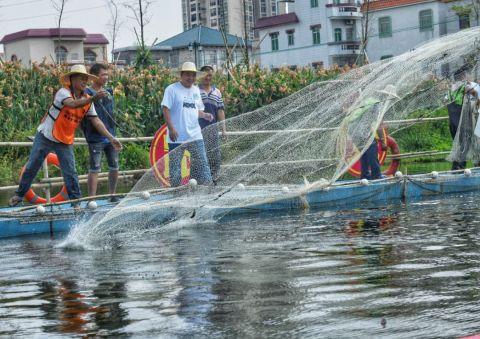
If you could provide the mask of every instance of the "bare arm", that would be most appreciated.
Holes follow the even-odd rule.
[[[97,117],[92,117],[88,119],[92,119],[90,121],[96,130],[103,136],[107,137],[109,141],[110,141],[117,151],[121,150],[122,149],[122,145],[107,129],[101,120]]]
[[[213,115],[209,113],[205,113],[204,111],[200,110],[198,110],[198,117],[201,118],[202,118],[208,121],[212,121],[213,119]]]
[[[173,125],[171,118],[170,111],[170,109],[165,106],[162,106],[164,118],[168,128],[169,134],[170,139],[174,142],[176,141],[178,137],[178,133]]]
[[[384,126],[385,127],[383,123],[381,123],[378,128],[377,130],[377,134],[381,143],[382,147],[382,148],[384,151],[387,150],[388,146],[387,147],[387,142],[385,132]]]
[[[225,113],[224,109],[219,109],[217,113],[217,118],[219,123],[220,121],[221,130],[222,128],[222,133],[226,134],[226,126],[224,121],[225,119]]]
[[[92,96],[84,97],[78,99],[68,98],[63,101],[63,105],[73,108],[76,108],[84,106],[97,100],[108,95],[109,94],[105,91],[99,91],[96,95]]]

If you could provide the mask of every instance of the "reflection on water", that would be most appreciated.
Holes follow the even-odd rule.
[[[134,335],[145,336],[170,335],[179,336],[202,335],[209,337],[237,336],[242,337],[372,337],[449,337],[480,333],[480,285],[479,214],[477,206],[478,195],[467,195],[446,200],[427,201],[383,209],[361,209],[349,211],[312,211],[303,214],[267,216],[230,221],[220,224],[182,225],[136,241],[127,247],[105,251],[66,252],[56,248],[48,237],[0,240],[0,336],[41,336],[46,335],[73,336]]]

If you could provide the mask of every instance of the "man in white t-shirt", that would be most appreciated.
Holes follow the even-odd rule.
[[[161,103],[165,120],[168,128],[167,139],[169,147],[169,159],[170,185],[173,187],[181,185],[181,162],[184,153],[187,149],[191,156],[191,163],[190,174],[191,178],[196,179],[199,184],[207,185],[212,183],[212,178],[207,158],[202,134],[198,119],[201,118],[211,121],[214,117],[210,114],[204,112],[204,106],[201,97],[199,88],[194,85],[196,78],[197,70],[195,64],[190,62],[185,62],[180,71],[180,81],[168,86],[165,91],[163,99]]]

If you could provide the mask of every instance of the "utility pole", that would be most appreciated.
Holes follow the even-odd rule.
[[[248,71],[250,67],[249,55],[248,46],[249,35],[248,24],[247,19],[248,21],[247,10],[247,0],[243,0],[243,9],[244,29],[244,46],[245,44],[244,60]]]

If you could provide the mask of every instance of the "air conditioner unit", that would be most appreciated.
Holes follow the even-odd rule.
[[[346,19],[345,21],[344,19],[344,24],[347,25],[352,25],[354,24],[354,20],[350,19]]]

